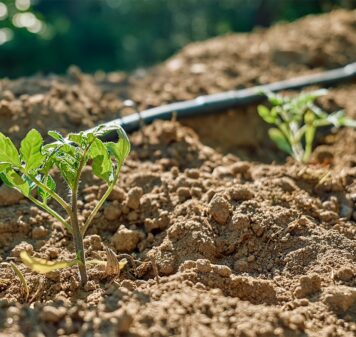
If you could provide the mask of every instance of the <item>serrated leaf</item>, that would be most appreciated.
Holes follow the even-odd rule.
[[[62,142],[64,141],[64,139],[62,135],[57,131],[51,131],[53,130],[49,131],[48,130],[48,135],[57,141]]]
[[[61,269],[73,266],[78,264],[78,260],[64,261],[50,261],[43,259],[34,257],[29,255],[26,251],[22,251],[20,254],[21,259],[23,263],[33,271],[38,272],[36,273],[44,274]]]
[[[276,145],[278,148],[285,152],[289,154],[292,154],[292,150],[287,140],[283,134],[279,129],[275,128],[272,128],[268,130],[269,135],[272,140]]]
[[[42,137],[38,131],[32,128],[27,134],[21,143],[20,152],[22,156],[22,159],[25,163],[25,168],[27,172],[29,172],[40,167],[44,160],[44,156],[41,152],[41,148],[43,143]]]
[[[256,108],[258,109],[258,113],[262,119],[266,122],[270,124],[272,124],[276,122],[276,116],[273,116],[270,111],[266,106],[260,105]]]
[[[56,187],[56,183],[55,182],[51,176],[47,175],[42,178],[41,181],[46,187],[52,191],[55,191]],[[38,193],[44,203],[47,204],[51,197],[49,193],[43,190],[39,187],[38,189]]]
[[[10,139],[0,132],[0,162],[7,163],[9,163],[13,165],[18,167],[22,165],[21,164],[19,154],[15,146]]]
[[[112,181],[113,177],[113,166],[108,152],[103,142],[98,139],[95,139],[92,144],[89,150],[89,157],[93,160],[92,165],[92,169],[94,174],[108,183]]]
[[[30,192],[30,187],[27,181],[24,180],[15,170],[11,169],[7,169],[7,170],[1,173],[0,172],[0,176],[4,183],[9,187],[17,189],[21,193],[26,196],[29,196]]]

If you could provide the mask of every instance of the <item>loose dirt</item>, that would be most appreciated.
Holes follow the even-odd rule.
[[[117,277],[107,277],[100,267],[89,267],[89,283],[80,290],[76,267],[42,276],[31,272],[20,263],[19,254],[23,249],[36,256],[54,260],[74,258],[72,240],[59,223],[4,186],[0,186],[0,336],[316,336],[354,336],[356,331],[356,130],[327,131],[318,138],[311,165],[300,165],[281,155],[268,140],[265,125],[257,118],[255,105],[209,116],[180,121],[156,122],[131,135],[133,150],[122,172],[122,178],[89,231],[85,244],[89,258],[105,258],[105,247],[111,247],[118,254],[129,254],[133,258]],[[226,36],[188,46],[166,62],[152,69],[138,71],[131,75],[120,73],[86,75],[73,66],[66,76],[39,76],[0,81],[0,129],[18,142],[30,128],[37,127],[44,135],[48,129],[58,129],[65,133],[86,128],[122,115],[132,113],[134,109],[124,107],[125,98],[134,100],[140,109],[210,93],[255,85],[340,66],[356,60],[356,12],[338,11],[318,17],[308,17],[295,23],[278,25],[268,30]],[[356,118],[356,83],[349,82],[332,89],[318,104],[328,111],[344,108],[348,116]],[[92,176],[89,168],[84,171],[79,204],[82,221],[86,218],[105,188]],[[12,260],[25,274],[30,290],[28,299],[8,264]]]

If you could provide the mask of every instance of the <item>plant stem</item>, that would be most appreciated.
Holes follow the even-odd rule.
[[[74,242],[77,258],[79,261],[78,265],[80,276],[82,286],[86,284],[88,279],[87,274],[85,260],[85,254],[83,242],[83,236],[80,229],[78,218],[78,210],[77,201],[78,189],[82,170],[87,160],[86,156],[91,144],[84,149],[77,173],[77,175],[73,185],[72,195],[71,202],[71,223],[73,230],[73,236]]]
[[[84,236],[89,226],[93,220],[99,210],[112,191],[118,179],[121,167],[121,165],[119,165],[115,173],[114,179],[112,183],[108,186],[108,188],[105,193],[102,197],[98,202],[86,221],[84,225],[81,230],[82,235]]]
[[[70,233],[72,233],[72,228],[68,222],[61,216],[55,211],[50,208],[49,206],[38,200],[30,195],[27,198],[35,204],[43,209],[48,213],[54,217],[56,219],[61,222]]]
[[[73,229],[73,236],[74,242],[77,258],[79,262],[78,265],[80,276],[81,281],[81,285],[85,285],[87,283],[88,277],[87,279],[87,274],[85,260],[85,255],[82,235],[81,235],[79,227],[78,217],[76,211],[76,202],[71,204],[74,206],[73,211],[71,218],[71,222]]]
[[[62,206],[69,216],[71,216],[71,210],[70,205],[55,192],[51,191],[48,187],[38,180],[37,180],[35,176],[25,173],[27,172],[22,172],[26,175],[38,186],[46,192],[55,200]]]

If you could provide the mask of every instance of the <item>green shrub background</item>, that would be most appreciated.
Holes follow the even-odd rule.
[[[16,11],[15,0],[0,0],[13,9],[7,18],[0,21],[0,28],[6,27],[12,30],[13,38],[0,46],[0,76],[15,77],[33,74],[39,72],[46,73],[51,72],[64,73],[70,64],[77,64],[83,71],[90,72],[98,70],[113,71],[120,70],[129,71],[138,67],[154,65],[167,58],[188,43],[231,32],[247,32],[257,27],[267,27],[278,21],[291,21],[308,14],[326,12],[339,7],[350,8],[355,7],[355,0],[219,0],[32,0],[30,10],[47,26],[44,33],[36,34],[28,32],[26,28],[13,27],[11,17]]]

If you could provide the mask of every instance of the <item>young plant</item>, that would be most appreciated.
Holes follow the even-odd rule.
[[[276,128],[269,128],[269,136],[281,150],[291,155],[295,160],[305,163],[309,161],[312,152],[313,142],[317,128],[331,125],[337,128],[343,126],[356,127],[356,121],[346,118],[343,111],[339,111],[329,114],[320,109],[314,102],[319,97],[326,94],[328,91],[323,89],[315,91],[302,93],[294,97],[285,97],[269,92],[264,94],[268,97],[269,103],[273,106],[270,108],[260,104],[258,107],[258,112],[262,119],[269,124],[274,124]]]
[[[87,282],[86,260],[83,244],[83,238],[88,228],[102,205],[109,195],[118,180],[121,168],[130,151],[130,143],[126,134],[119,124],[108,127],[103,125],[87,132],[71,133],[65,138],[59,133],[55,131],[47,132],[55,141],[45,146],[39,132],[34,129],[30,130],[21,143],[19,152],[8,137],[0,133],[0,177],[6,185],[17,190],[39,207],[61,222],[68,231],[72,234],[76,253],[76,259],[68,261],[51,262],[29,257],[24,251],[21,255],[23,262],[34,270],[42,273],[74,265],[78,265],[82,286]],[[78,212],[78,189],[83,168],[86,164],[91,164],[93,173],[107,183],[107,190],[98,202],[84,223],[79,223]],[[70,191],[70,201],[66,200],[56,192],[56,184],[51,171],[56,166]],[[103,142],[100,138],[112,130],[117,130],[119,142]],[[68,217],[64,217],[48,204],[51,199],[55,200],[63,209]]]

